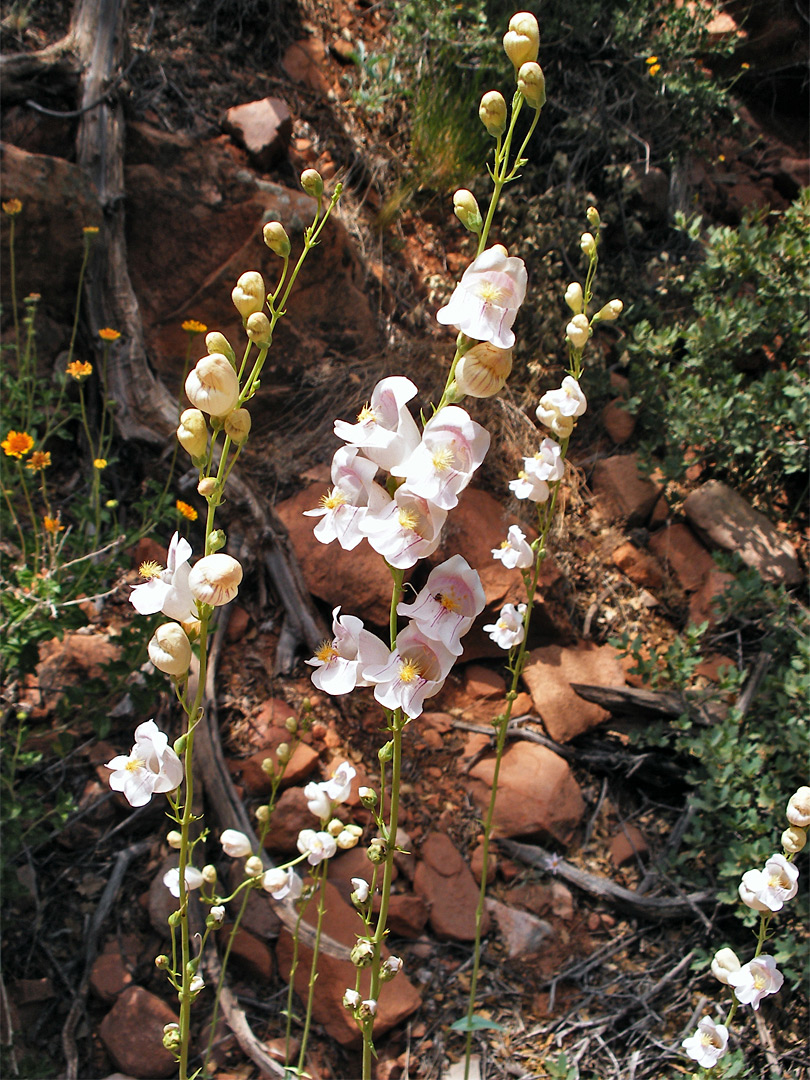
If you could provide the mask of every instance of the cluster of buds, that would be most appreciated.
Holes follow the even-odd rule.
[[[712,1069],[726,1053],[729,1039],[728,1023],[738,1005],[748,1005],[756,1012],[763,998],[779,992],[784,982],[784,977],[777,967],[775,957],[760,952],[768,922],[797,893],[799,872],[792,861],[806,844],[806,830],[810,824],[810,787],[802,786],[792,795],[785,810],[789,826],[782,834],[783,853],[774,853],[761,868],[744,872],[738,891],[742,902],[760,914],[762,922],[759,944],[755,956],[744,965],[730,947],[722,948],[715,953],[711,966],[712,973],[719,982],[731,988],[734,1003],[725,1023],[719,1024],[707,1015],[700,1020],[695,1033],[683,1041],[682,1045],[688,1056],[705,1069]]]
[[[535,110],[540,110],[546,102],[545,81],[542,69],[537,62],[539,50],[539,30],[536,18],[529,12],[519,12],[512,17],[503,40],[504,49],[515,70],[518,90],[528,105]]]

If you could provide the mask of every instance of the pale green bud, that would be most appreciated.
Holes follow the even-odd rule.
[[[595,317],[597,320],[608,321],[612,321],[618,318],[623,309],[623,303],[618,298],[610,301],[602,307]]]
[[[255,814],[256,819],[261,823],[267,823],[271,817],[271,812],[269,806],[265,804],[262,804],[256,809]]]
[[[270,322],[266,314],[262,311],[256,311],[247,318],[246,327],[247,334],[251,341],[261,349],[269,348],[272,342],[272,331]]]
[[[565,302],[575,315],[583,312],[584,304],[584,299],[582,287],[578,282],[574,282],[568,285],[565,294]]]
[[[589,206],[586,212],[586,218],[589,225],[593,228],[598,228],[601,222],[601,219],[598,210],[593,206]]]
[[[225,355],[234,368],[236,367],[236,358],[234,350],[225,336],[221,333],[217,331],[212,331],[206,335],[205,342],[207,350],[209,354],[218,353]]]
[[[224,422],[224,430],[234,443],[241,445],[247,440],[251,429],[251,416],[248,410],[244,408],[237,408],[227,415]],[[253,314],[248,321],[248,328],[251,321],[259,316]]]
[[[167,842],[171,848],[179,850],[182,844],[182,836],[180,832],[176,830],[171,830],[167,835]]]
[[[351,950],[350,957],[353,964],[357,967],[365,967],[370,965],[374,959],[374,945],[370,940],[361,938]]]
[[[170,963],[169,958],[166,954],[160,954],[155,957],[155,966],[160,970],[164,970],[168,968]]]
[[[378,865],[385,861],[387,853],[385,842],[379,837],[372,840],[366,853],[367,857],[373,864]]]
[[[302,173],[300,181],[304,191],[313,198],[320,199],[323,194],[323,181],[321,176],[317,170],[311,169],[307,169]]]
[[[215,884],[217,879],[217,872],[215,867],[211,864],[206,864],[202,870],[203,881],[210,885]]]
[[[378,760],[382,763],[390,762],[393,758],[394,752],[394,745],[393,741],[389,741],[380,748],[378,752]]]
[[[293,716],[288,716],[284,723],[285,729],[291,734],[295,734],[298,729],[298,722],[297,718]]]
[[[377,804],[378,798],[377,794],[372,788],[365,786],[359,787],[358,794],[363,806],[367,808],[372,808]]]
[[[541,109],[546,101],[545,78],[541,67],[535,62],[527,62],[520,67],[517,79],[518,88],[529,106],[537,110]]]
[[[403,962],[401,958],[391,955],[383,963],[380,970],[380,976],[382,981],[389,981],[394,978],[403,966]]]
[[[507,115],[506,102],[501,93],[497,91],[489,91],[483,95],[479,108],[479,116],[488,133],[494,138],[500,137],[506,129]]]
[[[470,231],[476,234],[480,233],[483,224],[478,204],[473,194],[468,189],[458,189],[453,196],[454,213],[463,225]]]
[[[535,16],[527,12],[518,12],[510,20],[508,30],[503,39],[504,50],[517,71],[524,63],[536,61],[539,50],[539,28]]]
[[[284,258],[288,257],[291,250],[291,246],[289,238],[282,224],[277,221],[271,221],[264,225],[263,230],[263,238],[266,245],[278,256]]]
[[[292,755],[292,751],[289,743],[281,742],[276,749],[276,754],[278,761],[282,764],[286,764],[290,759]]]
[[[199,409],[193,408],[184,411],[181,415],[176,434],[181,445],[192,458],[199,458],[204,456],[207,448],[208,434],[208,427],[203,413]]]
[[[242,274],[239,278],[236,285],[232,291],[232,299],[235,306],[245,321],[251,314],[262,311],[265,302],[266,290],[262,275],[257,271],[249,271]]]
[[[593,235],[590,232],[586,232],[581,235],[580,244],[581,249],[586,255],[590,256],[596,251],[596,242]]]

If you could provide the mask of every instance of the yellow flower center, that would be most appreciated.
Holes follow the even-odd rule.
[[[419,679],[421,673],[420,666],[417,661],[405,657],[401,662],[399,672],[399,678],[401,682],[409,684]]]
[[[509,290],[503,286],[491,281],[483,280],[476,284],[475,289],[476,295],[487,304],[491,304],[497,306],[503,306],[509,295]]]
[[[319,646],[314,657],[324,663],[328,663],[340,655],[334,646],[333,642],[326,640]]]
[[[162,571],[161,567],[156,561],[148,560],[142,563],[139,567],[139,572],[140,576],[147,580],[150,580],[159,577]]]
[[[140,759],[136,757],[130,757],[126,763],[125,770],[130,772],[134,772],[144,767],[144,762]]]
[[[763,975],[757,970],[753,975],[753,980],[754,986],[756,990],[761,990],[766,987],[767,981]]]
[[[368,402],[361,409],[357,416],[357,423],[377,422],[377,418],[373,410]]]
[[[433,597],[434,601],[438,602],[445,610],[451,613],[459,612],[461,606],[459,601],[454,596],[439,592],[437,592]]]
[[[400,508],[398,516],[399,524],[404,529],[416,532],[419,519],[415,511],[404,508]]]
[[[445,471],[453,465],[454,461],[454,455],[451,447],[446,446],[437,449],[432,456],[432,462],[435,470],[440,473]]]
[[[321,497],[320,503],[323,508],[331,511],[346,503],[346,497],[344,492],[339,488],[333,488]]]

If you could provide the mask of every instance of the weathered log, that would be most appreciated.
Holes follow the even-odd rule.
[[[656,692],[640,688],[624,687],[605,687],[571,683],[572,689],[581,697],[590,702],[598,704],[610,712],[649,717],[651,714],[666,718],[675,718],[687,711],[687,707],[680,695],[673,692]]]

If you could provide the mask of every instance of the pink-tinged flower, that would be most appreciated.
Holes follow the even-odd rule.
[[[774,912],[780,911],[785,902],[793,898],[798,890],[798,882],[799,870],[781,854],[774,854],[766,862],[763,870],[756,869],[748,871],[743,875],[740,887],[740,896],[751,907],[750,898],[756,899],[762,906],[756,910],[768,910]]]
[[[739,971],[728,974],[728,984],[734,988],[737,999],[742,1004],[750,1004],[754,1010],[758,1010],[762,998],[778,992],[784,981],[783,975],[778,971],[774,957],[762,954],[742,966]]]
[[[336,841],[328,832],[322,831],[318,832],[306,829],[300,831],[297,841],[297,846],[300,853],[307,856],[308,863],[313,866],[317,865],[325,859],[330,859],[335,855],[337,848]]]
[[[251,842],[245,834],[239,831],[231,829],[225,829],[221,835],[220,840],[224,853],[233,858],[239,858],[248,856],[252,854],[252,849]]]
[[[537,419],[561,438],[569,437],[573,429],[575,419],[586,412],[587,403],[585,396],[576,380],[570,376],[566,376],[559,389],[547,392],[541,399],[536,410]]]
[[[349,444],[363,449],[366,457],[387,471],[405,459],[420,442],[419,430],[406,405],[417,394],[417,388],[411,380],[400,376],[391,376],[380,381],[373,390],[369,403],[360,411],[355,424],[337,420],[334,426],[334,434]]]
[[[175,531],[169,546],[166,570],[161,571],[146,582],[134,587],[129,598],[138,613],[144,615],[149,615],[161,612],[167,616],[180,622],[197,619],[195,601],[188,584],[190,569],[188,563],[192,550],[188,542]]]
[[[561,480],[564,475],[564,465],[559,444],[553,440],[546,438],[542,442],[538,451],[531,457],[524,458],[524,466],[515,480],[508,485],[518,499],[530,499],[536,503],[546,502],[550,494],[549,483]]]
[[[425,558],[435,551],[441,539],[441,530],[447,516],[447,511],[428,500],[414,493],[406,483],[396,490],[393,500],[380,485],[375,484],[371,488],[367,513],[359,527],[372,547],[393,566],[402,569],[411,567],[421,558]]]
[[[505,249],[499,244],[482,252],[465,271],[448,304],[439,310],[436,317],[440,324],[454,326],[471,338],[488,342],[500,349],[511,349],[515,342],[515,336],[511,329],[526,292],[527,276],[525,265],[521,259],[508,257]]]
[[[357,686],[366,686],[362,670],[367,666],[384,663],[389,653],[387,646],[376,636],[364,629],[361,619],[347,615],[339,616],[340,606],[333,609],[333,639],[323,643],[312,659],[305,662],[317,669],[312,675],[312,683],[323,692],[335,695],[349,693]]]
[[[440,642],[429,639],[415,624],[411,623],[398,634],[393,652],[384,666],[367,669],[366,676],[370,684],[375,684],[375,698],[383,707],[394,710],[400,707],[409,718],[414,719],[421,714],[425,700],[439,692],[455,659],[455,655]]]
[[[482,398],[494,396],[503,388],[512,368],[512,349],[499,349],[485,341],[480,343],[469,350],[461,357],[456,366],[454,376],[458,394]]]
[[[322,822],[330,818],[332,811],[332,803],[322,784],[314,781],[306,784],[304,788],[304,794],[307,801],[307,807],[310,812]]]
[[[710,1017],[703,1017],[698,1023],[697,1032],[682,1042],[683,1047],[689,1057],[696,1061],[699,1066],[708,1069],[712,1069],[726,1052],[728,1041],[728,1031],[725,1026],[716,1024]]]
[[[330,779],[324,782],[324,789],[334,803],[343,803],[349,798],[352,781],[356,775],[356,770],[348,762],[342,762],[335,770]]]
[[[105,765],[112,772],[109,778],[111,789],[121,791],[132,806],[137,807],[147,804],[154,793],[166,793],[176,790],[182,782],[184,773],[183,766],[175,751],[168,744],[168,737],[160,731],[152,719],[139,725],[135,731],[135,741],[129,756],[119,755]]]
[[[526,609],[526,604],[505,604],[502,608],[496,623],[485,625],[483,628],[498,647],[508,650],[521,643],[525,635],[525,631],[523,619]]]
[[[478,573],[459,555],[455,555],[431,571],[426,584],[411,604],[400,603],[397,607],[397,614],[411,619],[430,640],[442,643],[450,652],[457,656],[463,652],[460,639],[470,628],[476,616],[483,610],[486,600]]]
[[[287,898],[294,900],[301,896],[303,883],[300,877],[292,868],[286,869],[272,868],[264,873],[262,877],[262,888],[269,893],[274,899],[279,900]]]
[[[311,782],[305,786],[304,793],[308,801],[308,809],[323,822],[332,816],[335,804],[345,802],[350,793],[352,780],[356,774],[356,770],[344,761],[335,771],[329,780],[321,783]],[[383,647],[384,655],[388,657],[388,650]],[[341,829],[343,823],[337,822]]]
[[[231,556],[223,552],[216,552],[200,559],[191,570],[188,581],[189,588],[193,596],[202,603],[216,607],[225,605],[236,597],[243,575],[241,564]]]
[[[363,535],[359,530],[359,524],[365,514],[368,501],[368,492],[378,468],[376,463],[364,457],[357,447],[343,447],[338,448],[333,458],[331,470],[332,488],[322,497],[318,508],[304,512],[304,516],[321,517],[314,530],[315,538],[325,545],[337,539],[342,549],[352,550],[362,541]]]
[[[191,866],[186,866],[184,876],[185,887],[188,892],[201,887],[204,881],[202,872],[195,867]],[[172,896],[179,898],[180,894],[180,881],[179,868],[175,867],[167,871],[163,877],[163,883],[169,890]]]
[[[726,947],[717,951],[714,956],[711,965],[712,974],[724,985],[728,985],[728,978],[731,973],[739,971],[741,967],[740,961],[736,954],[732,949]]]
[[[490,445],[490,435],[483,427],[472,420],[464,409],[451,405],[440,410],[425,425],[421,442],[407,459],[390,470],[393,475],[406,478],[406,483],[414,493],[446,510],[454,508],[458,502],[458,493],[466,487],[485,457]]]
[[[512,525],[508,530],[507,539],[501,543],[500,548],[492,549],[493,558],[501,562],[506,569],[526,569],[532,566],[534,562],[534,554],[521,529],[516,525]]]

